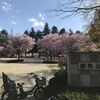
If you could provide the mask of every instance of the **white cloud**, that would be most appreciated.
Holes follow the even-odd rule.
[[[32,26],[35,27],[40,27],[38,26],[43,27],[44,27],[44,23],[42,21],[38,21],[38,20],[34,18],[31,18],[27,21],[32,22]]]
[[[41,20],[45,20],[45,18],[43,14],[41,13],[39,13],[39,18],[40,16]]]
[[[42,15],[43,14],[39,13],[39,17],[42,17]]]
[[[2,10],[6,12],[13,10],[12,9],[12,5],[11,4],[6,2],[2,2]]]
[[[11,21],[11,24],[16,25],[18,23],[15,21]]]

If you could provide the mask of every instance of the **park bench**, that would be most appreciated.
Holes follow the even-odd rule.
[[[17,88],[15,83],[16,82],[12,80],[7,76],[9,75],[6,75],[3,71],[2,74],[2,81],[3,79],[2,91],[1,100],[3,100],[4,96],[6,95],[10,95],[10,94],[14,96],[18,95],[17,94]]]

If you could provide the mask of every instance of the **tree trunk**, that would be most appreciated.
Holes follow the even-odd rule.
[[[25,57],[26,59],[26,54],[27,54],[25,51]]]
[[[46,51],[46,60],[49,61],[49,55]]]
[[[39,59],[41,56],[40,51],[39,53]]]
[[[48,58],[48,53],[46,51],[46,58]]]
[[[18,54],[18,61],[20,57],[20,54]]]
[[[20,56],[20,52],[19,51],[17,53],[18,59],[19,61]]]
[[[52,61],[52,53],[50,51],[49,55],[50,57],[50,61]]]
[[[33,59],[33,53],[32,51],[31,55],[32,53],[31,57],[32,56]]]

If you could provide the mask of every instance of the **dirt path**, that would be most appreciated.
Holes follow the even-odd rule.
[[[28,73],[32,73],[30,72],[34,73],[41,74],[47,78],[48,81],[53,75],[54,71],[58,70],[57,65],[58,64],[41,64],[27,63],[20,64],[10,63],[12,64],[4,63],[0,63],[0,88],[2,84],[2,72],[4,72],[12,79],[16,81],[14,82],[24,82],[25,84],[24,86],[25,90],[29,90],[30,88],[34,86],[35,82],[34,84],[34,78]],[[33,97],[29,97],[29,99],[23,99],[26,100],[34,100]]]

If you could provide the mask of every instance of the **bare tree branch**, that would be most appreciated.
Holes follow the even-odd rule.
[[[93,0],[70,0],[69,2],[63,3],[59,2],[59,6],[55,9],[49,11],[56,13],[54,14],[58,13],[56,14],[59,15],[66,14],[64,18],[65,18],[75,15],[82,13],[90,13],[91,11],[95,11],[96,9],[100,9],[100,3],[95,5],[95,3],[91,5],[92,4],[89,4],[84,6],[84,4],[89,3],[91,3],[89,2]]]

